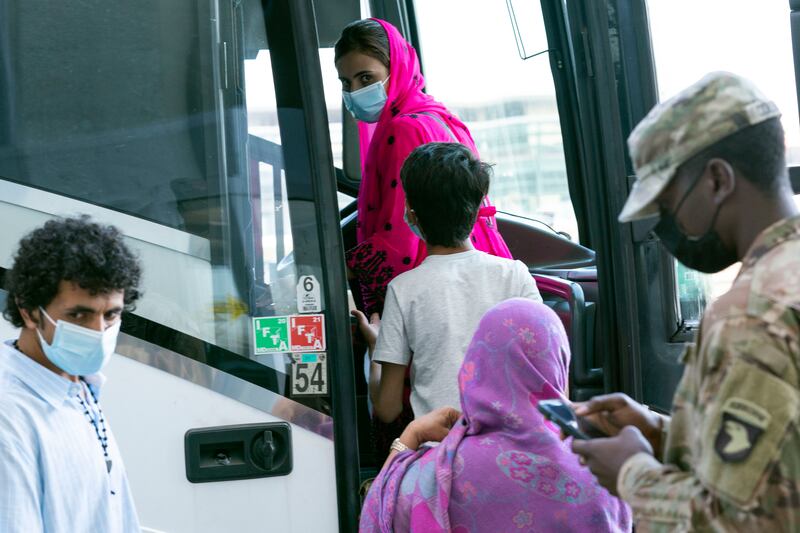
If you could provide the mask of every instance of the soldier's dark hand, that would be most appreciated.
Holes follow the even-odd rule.
[[[620,470],[627,459],[641,452],[653,455],[653,450],[649,443],[638,429],[632,426],[627,426],[621,430],[617,436],[613,437],[588,440],[573,440],[572,445],[573,452],[581,456],[581,463],[586,465],[592,472],[600,484],[613,494],[617,495],[617,480]]]
[[[623,393],[615,393],[606,395],[597,396],[586,402],[573,404],[576,415],[585,418],[599,429],[612,437],[618,434],[625,426],[634,426],[645,436],[654,450],[659,451],[661,447],[661,431],[663,422],[660,416]]]

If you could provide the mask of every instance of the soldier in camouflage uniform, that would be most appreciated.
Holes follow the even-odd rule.
[[[621,393],[600,397],[576,407],[576,412],[601,425],[612,438],[573,442],[573,449],[602,482],[632,506],[637,531],[800,531],[800,222],[785,167],[785,146],[777,108],[747,81],[728,73],[714,73],[651,111],[630,136],[629,147],[638,177],[619,219],[625,222],[660,214],[655,231],[667,249],[688,267],[714,273],[741,259],[742,268],[730,291],[707,307],[695,344],[684,354],[685,370],[674,399],[672,418],[660,417]]]

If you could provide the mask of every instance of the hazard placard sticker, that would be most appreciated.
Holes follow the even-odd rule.
[[[253,318],[254,350],[255,354],[277,353],[290,351],[289,326],[289,321],[288,317],[282,316],[277,317],[261,317]]]
[[[328,394],[327,355],[324,353],[296,353],[291,355],[292,360],[291,373],[291,396],[322,396]]]
[[[317,314],[315,315],[297,315],[289,317],[289,330],[290,352],[313,352],[326,350],[324,315]]]

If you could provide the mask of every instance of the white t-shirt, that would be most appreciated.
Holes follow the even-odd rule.
[[[481,251],[473,250],[455,254],[429,256],[417,267],[396,277],[388,286],[380,329],[373,360],[404,365],[411,363],[411,405],[417,418],[441,407],[448,406],[461,409],[457,377],[467,349],[481,318],[494,305],[511,298],[522,297],[541,302],[541,297],[535,283],[526,266],[522,262],[490,255]]]

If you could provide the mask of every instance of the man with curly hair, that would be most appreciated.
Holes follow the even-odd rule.
[[[22,239],[5,283],[8,294],[4,317],[21,330],[18,339],[0,344],[0,533],[39,531],[50,533],[83,531],[139,532],[139,524],[120,453],[99,401],[104,378],[100,372],[115,349],[123,311],[132,309],[139,296],[140,263],[122,241],[122,235],[115,227],[98,225],[85,217],[51,220]]]

